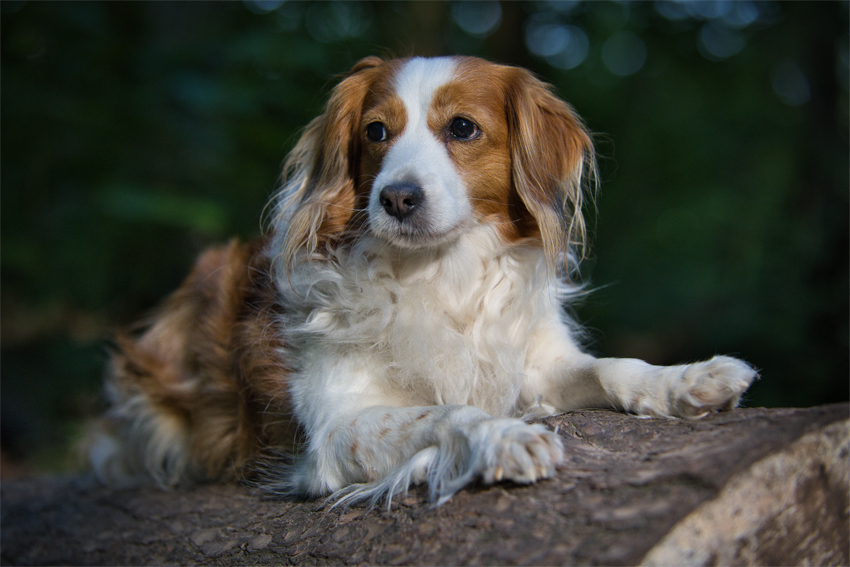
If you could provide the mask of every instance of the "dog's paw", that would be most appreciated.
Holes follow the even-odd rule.
[[[483,435],[478,436],[478,447],[472,447],[478,458],[480,478],[487,484],[505,480],[526,484],[554,476],[556,466],[563,461],[564,454],[563,447],[559,437],[544,426],[539,424],[530,425],[515,419],[493,419],[480,424]]]
[[[699,418],[714,410],[727,410],[737,406],[741,396],[758,376],[756,370],[743,361],[727,356],[718,356],[706,361],[685,366],[678,384],[674,385],[671,400],[673,413],[679,417],[692,418]]]

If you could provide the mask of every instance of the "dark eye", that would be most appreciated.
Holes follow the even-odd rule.
[[[371,141],[376,142],[380,142],[388,140],[388,133],[386,128],[384,124],[380,122],[373,122],[368,125],[366,129],[367,136]]]
[[[478,126],[472,121],[462,117],[455,117],[452,121],[449,127],[449,130],[452,136],[459,139],[470,139],[476,137],[479,132]]]

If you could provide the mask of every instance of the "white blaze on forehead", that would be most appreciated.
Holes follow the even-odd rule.
[[[452,79],[456,66],[456,61],[450,57],[440,57],[438,58],[414,58],[408,61],[395,78],[395,87],[396,93],[402,100],[408,114],[408,123],[417,123],[426,119],[428,110],[435,91]]]

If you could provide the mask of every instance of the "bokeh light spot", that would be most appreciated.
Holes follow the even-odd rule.
[[[542,15],[530,17],[526,24],[525,33],[526,45],[532,53],[546,59],[549,64],[560,69],[571,69],[582,63],[587,57],[589,50],[589,40],[587,34],[579,27],[572,25],[560,23],[551,17]]]
[[[604,65],[614,74],[620,76],[627,76],[636,73],[644,66],[647,56],[647,50],[646,45],[640,37],[630,31],[619,31],[612,34],[602,46],[602,57]]]
[[[701,54],[708,59],[714,61],[721,61],[738,54],[743,50],[746,45],[746,38],[741,32],[730,29],[724,25],[709,21],[703,25],[699,33],[698,40],[698,48]]]
[[[501,23],[502,11],[500,3],[495,0],[472,1],[466,0],[455,3],[452,7],[451,16],[455,23],[469,35],[480,38],[487,37],[497,30]]]
[[[356,2],[345,2],[337,0],[323,2],[315,2],[310,4],[305,16],[305,25],[309,34],[318,41],[328,43],[354,38],[361,36],[370,25],[370,19],[363,4]]]
[[[793,62],[786,60],[774,65],[771,75],[771,83],[777,97],[785,104],[791,106],[799,106],[809,101],[811,97],[809,82],[802,70]]]
[[[286,0],[244,0],[244,3],[248,10],[257,14],[264,14],[278,9]]]

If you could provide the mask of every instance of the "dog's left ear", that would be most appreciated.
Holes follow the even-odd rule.
[[[356,132],[364,99],[371,83],[371,71],[384,63],[379,57],[370,57],[360,60],[334,89],[323,113],[309,124],[284,164],[284,183],[276,199],[277,203],[274,217],[271,222],[274,232],[274,248],[282,253],[277,259],[287,271],[300,253],[305,252],[308,257],[342,233],[354,213],[355,183],[358,150]]]
[[[513,184],[515,191],[539,228],[549,266],[568,270],[567,262],[571,253],[584,257],[587,231],[583,213],[585,193],[595,190],[596,176],[595,154],[590,134],[572,107],[554,95],[550,87],[523,69],[511,68],[511,76],[507,81],[506,110],[509,129]]]

